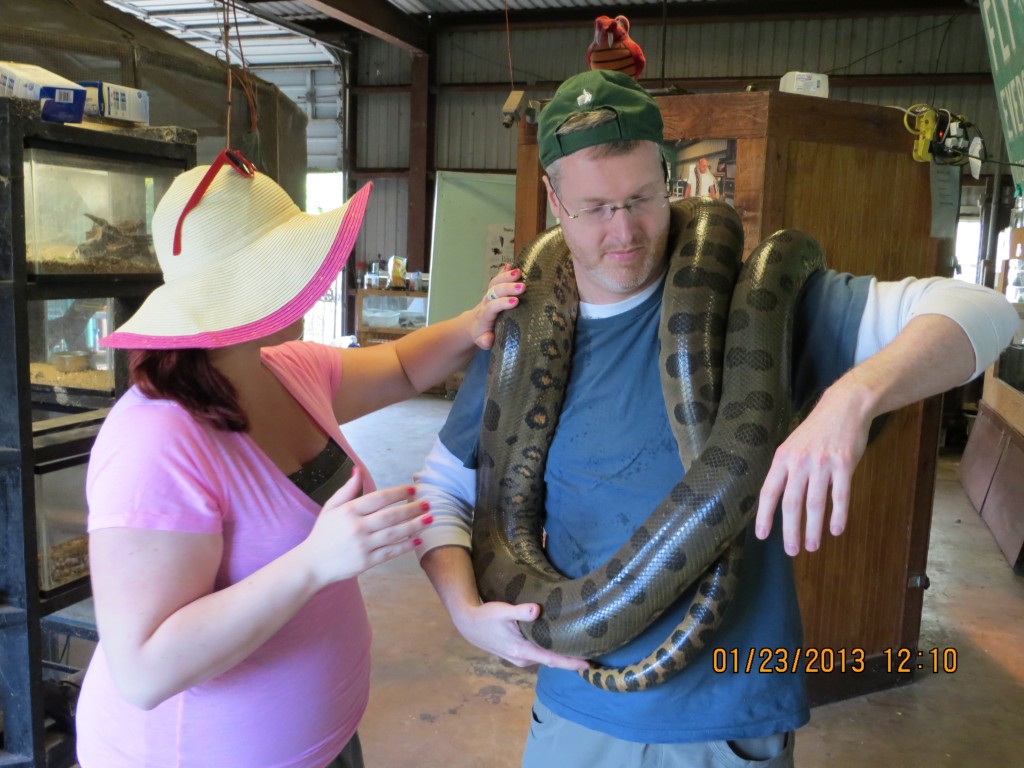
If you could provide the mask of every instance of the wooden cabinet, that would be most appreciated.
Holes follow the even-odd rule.
[[[725,140],[735,146],[734,203],[743,223],[746,255],[770,233],[782,228],[796,228],[811,233],[821,243],[832,268],[857,274],[871,274],[885,280],[935,275],[952,253],[952,241],[931,239],[929,167],[911,158],[912,138],[902,125],[902,113],[895,109],[790,94],[752,93],[658,96],[665,122],[665,140]],[[936,466],[940,398],[936,397],[890,414],[882,431],[869,447],[855,474],[847,533],[838,538],[826,536],[820,551],[797,556],[795,566],[807,648],[863,650],[867,661],[864,672],[807,675],[811,703],[820,704],[909,681],[886,666],[884,652],[895,647],[917,649]],[[521,123],[515,237],[518,250],[543,228],[541,172],[536,159],[536,138]]]

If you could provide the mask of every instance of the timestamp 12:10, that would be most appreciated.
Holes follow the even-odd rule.
[[[958,667],[958,651],[953,647],[922,650],[904,647],[884,649],[879,656],[869,658],[865,649],[800,648],[790,649],[781,647],[756,649],[714,648],[712,663],[714,673],[795,673],[799,671],[807,673],[863,673],[910,674],[914,672],[955,673]]]
[[[956,648],[948,647],[946,648],[932,648],[925,650],[920,650],[908,648],[892,648],[883,650],[883,657],[885,661],[886,671],[890,673],[909,674],[915,671],[920,671],[936,673],[956,673],[958,666],[958,654]]]

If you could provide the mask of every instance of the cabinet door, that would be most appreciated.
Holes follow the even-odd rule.
[[[1015,573],[1021,574],[1024,570],[1024,490],[1024,448],[1017,438],[1008,440],[997,465],[981,514]]]
[[[802,553],[794,562],[808,648],[862,649],[868,658],[878,657],[888,648],[914,648],[918,642],[934,487],[940,401],[936,397],[889,414],[879,435],[872,441],[856,471],[852,487],[848,528],[839,539],[826,535],[819,553]],[[827,127],[819,141],[778,139],[786,148],[772,156],[779,158],[778,185],[765,187],[766,209],[782,213],[780,225],[808,231],[820,242],[830,267],[841,272],[874,275],[882,281],[935,274],[939,242],[930,238],[930,215],[927,167],[913,161],[909,152],[831,142]],[[882,671],[877,674],[808,676],[808,691],[816,705],[904,682],[904,678]]]
[[[975,510],[982,511],[995,472],[1006,441],[1006,433],[987,411],[982,408],[977,417],[961,459],[958,471],[958,478]]]

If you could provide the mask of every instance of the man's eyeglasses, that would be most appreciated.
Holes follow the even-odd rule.
[[[634,197],[619,205],[608,203],[581,209],[574,213],[569,211],[555,193],[555,198],[568,218],[587,224],[606,223],[612,219],[616,211],[622,210],[640,216],[650,214],[665,207],[668,203],[669,194],[662,192],[654,194]]]

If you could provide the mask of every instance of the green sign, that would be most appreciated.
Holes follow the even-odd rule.
[[[1024,0],[981,0],[981,13],[989,50],[992,71],[1007,152],[1010,162],[1024,164]],[[1024,168],[1012,167],[1012,174],[1016,184],[1024,184]]]

